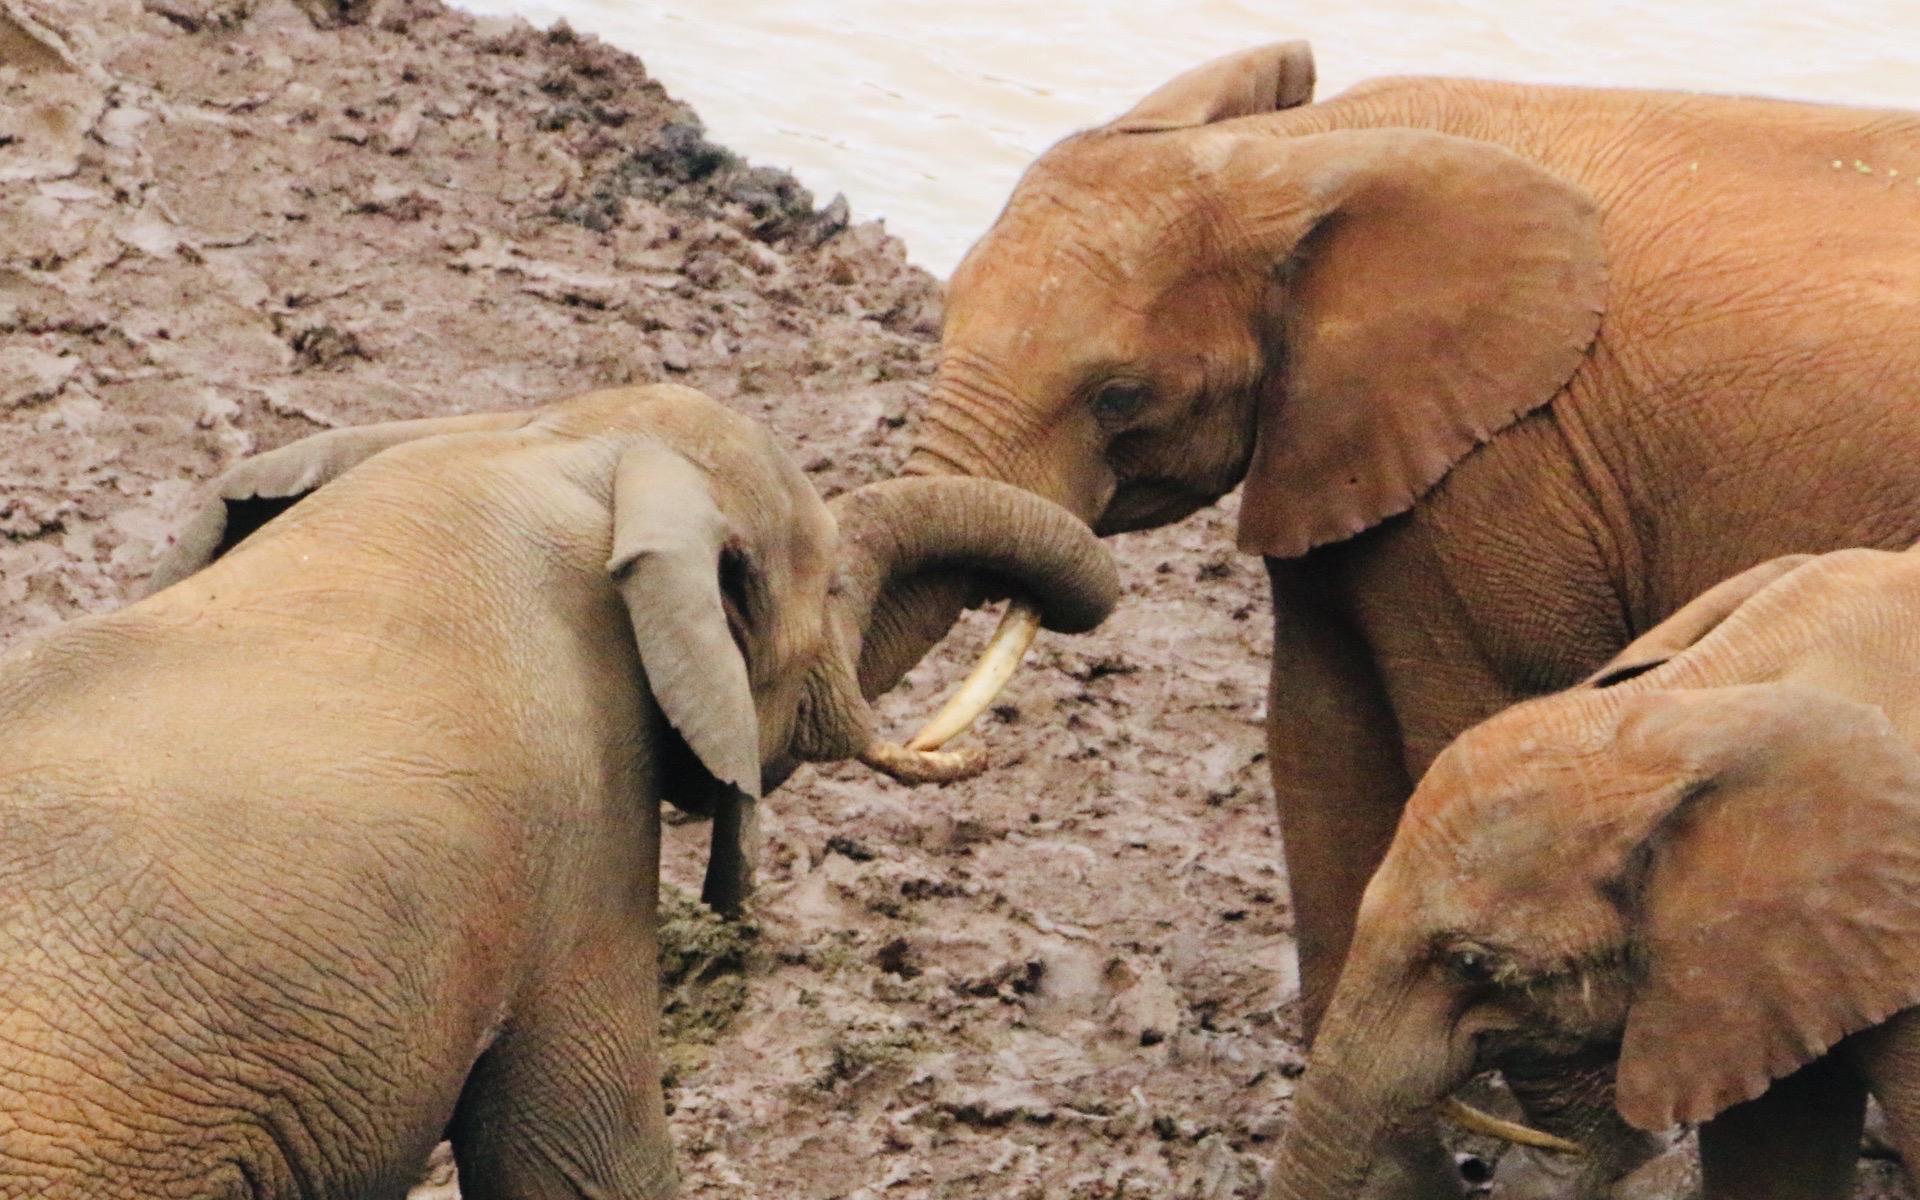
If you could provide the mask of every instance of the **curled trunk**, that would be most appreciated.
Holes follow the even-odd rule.
[[[964,611],[995,598],[991,582],[965,570],[929,569],[884,590],[875,602],[860,647],[858,667],[859,691],[869,701],[891,690],[929,651],[948,635]]]
[[[952,624],[963,605],[996,587],[1031,598],[1047,628],[1072,633],[1093,628],[1109,614],[1119,595],[1118,575],[1109,554],[1086,525],[1057,505],[1010,485],[973,477],[896,478],[837,497],[831,504],[840,531],[841,559],[830,612],[843,652],[822,665],[809,690],[808,740],[799,750],[807,758],[857,757],[874,742],[874,720],[866,700],[893,684]]]
[[[888,691],[948,634],[964,610],[998,598],[1005,584],[968,570],[928,569],[890,585],[876,603],[861,655],[860,680],[862,694],[871,699]],[[1057,501],[1038,480],[1008,477],[995,469],[990,461],[977,451],[989,428],[983,423],[973,427],[974,438],[961,438],[934,423],[931,415],[920,431],[921,440],[901,469],[902,477],[923,480],[982,479],[1016,483],[1028,491]],[[941,391],[929,400],[929,413],[940,407]]]

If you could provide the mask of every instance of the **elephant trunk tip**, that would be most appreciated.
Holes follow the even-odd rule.
[[[941,748],[971,727],[975,720],[990,707],[1015,674],[1042,625],[1042,615],[1034,602],[1018,599],[1010,603],[1001,622],[973,670],[954,695],[905,745],[874,740],[860,760],[903,783],[950,783],[982,773],[987,765],[986,755],[978,746],[956,751],[945,751]]]
[[[983,747],[971,746],[957,751],[917,750],[897,743],[876,739],[858,757],[862,763],[896,781],[910,786],[954,783],[983,774],[989,765],[988,757]]]

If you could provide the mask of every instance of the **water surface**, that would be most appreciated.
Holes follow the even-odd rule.
[[[1204,58],[1261,42],[1305,36],[1315,45],[1323,97],[1369,76],[1412,73],[1705,90],[1920,108],[1920,1],[1852,0],[1817,6],[1798,0],[1354,0],[1308,3],[1297,0],[499,0],[456,0],[476,12],[522,15],[542,25],[561,18],[641,56],[651,72],[700,111],[716,139],[760,162],[794,169],[821,198],[844,191],[859,218],[884,217],[919,262],[942,276],[993,218],[1023,166],[1058,137],[1121,112],[1152,87]]]

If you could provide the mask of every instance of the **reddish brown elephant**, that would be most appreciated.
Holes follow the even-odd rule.
[[[1476,1069],[1499,1065],[1523,1078],[1553,1067],[1617,1068],[1617,1108],[1650,1131],[1728,1114],[1703,1163],[1708,1200],[1842,1200],[1852,1194],[1866,1092],[1877,1095],[1910,1174],[1920,1165],[1920,652],[1920,555],[1856,549],[1769,562],[1709,592],[1634,645],[1588,686],[1514,707],[1462,735],[1423,777],[1363,901],[1356,938],[1316,1046],[1271,1183],[1274,1200],[1343,1200],[1353,1194],[1384,1131],[1424,1112]],[[1768,1125],[1755,1097],[1814,1086],[1829,1099],[1790,1130]]]
[[[1244,482],[1238,543],[1267,560],[1275,607],[1269,750],[1296,910],[1308,1024],[1316,1023],[1345,954],[1360,896],[1420,772],[1455,735],[1507,705],[1575,682],[1715,581],[1776,555],[1849,546],[1903,547],[1920,537],[1920,116],[1756,99],[1419,78],[1380,80],[1313,104],[1311,54],[1296,42],[1237,54],[1177,78],[1108,125],[1069,137],[1037,160],[951,281],[941,359],[908,471],[993,477],[1039,492],[1110,534],[1175,521]],[[923,641],[945,630],[954,595],[913,610]]]

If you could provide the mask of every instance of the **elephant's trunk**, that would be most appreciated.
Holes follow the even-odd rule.
[[[831,711],[814,713],[815,728],[833,731],[830,745],[807,746],[808,757],[861,756],[877,745],[868,699],[893,684],[950,626],[965,602],[980,597],[987,579],[1031,600],[1047,628],[1070,633],[1092,628],[1107,616],[1119,596],[1118,576],[1111,558],[1088,527],[1066,511],[1022,489],[987,480],[947,476],[898,479],[864,487],[830,502],[840,530],[842,554],[832,613],[846,651],[840,676],[824,679],[813,700]]]
[[[1267,1200],[1317,1200],[1360,1195],[1371,1165],[1373,1150],[1384,1133],[1382,1122],[1358,1118],[1352,1084],[1327,1081],[1325,1068],[1295,1096],[1293,1123],[1287,1133],[1265,1194]]]
[[[1314,1049],[1312,1063],[1295,1098],[1293,1123],[1286,1133],[1266,1194],[1266,1200],[1342,1200],[1362,1193],[1370,1173],[1387,1163],[1426,1182],[1421,1194],[1458,1192],[1451,1162],[1427,1161],[1420,1151],[1432,1154],[1432,1140],[1418,1136],[1437,1103],[1465,1078],[1469,1067],[1452,1062],[1450,1008],[1430,985],[1389,986],[1400,994],[1389,1002],[1347,1007],[1338,993]]]
[[[953,475],[988,478],[1017,483],[1045,495],[1043,462],[1031,461],[1046,445],[1046,432],[1020,396],[951,356],[941,357],[909,457],[900,470],[907,476]]]
[[[1019,396],[955,358],[944,356],[938,367],[911,452],[900,470],[903,478],[979,478],[1014,484],[1074,511],[1090,526],[1098,512],[1080,511],[1071,489],[1062,487],[1048,435]],[[984,581],[966,571],[928,571],[886,592],[881,600],[861,655],[861,686],[869,699],[889,689],[948,633],[964,609],[982,602]]]

